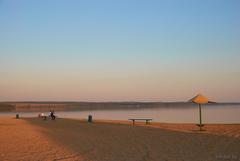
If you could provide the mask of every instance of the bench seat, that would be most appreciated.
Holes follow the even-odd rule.
[[[130,119],[127,120],[131,120],[133,123],[134,126],[135,122],[136,121],[146,121],[146,124],[148,124],[150,120],[151,121],[153,120],[149,118],[134,118]]]

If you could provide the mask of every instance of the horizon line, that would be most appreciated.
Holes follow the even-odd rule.
[[[0,103],[189,103],[191,102],[185,101],[68,101],[64,100],[66,101],[0,101]],[[213,102],[217,104],[222,103],[232,103],[236,104],[240,103],[240,102],[231,101],[233,102],[231,102],[226,101],[222,102]]]

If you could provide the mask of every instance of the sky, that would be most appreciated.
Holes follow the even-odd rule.
[[[0,0],[0,101],[185,101],[200,93],[217,102],[240,102],[240,0],[234,0],[116,0],[34,0]]]

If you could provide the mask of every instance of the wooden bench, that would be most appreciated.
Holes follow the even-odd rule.
[[[135,119],[127,119],[130,120],[133,122],[133,126],[135,123],[135,121],[146,121],[146,125],[147,123],[148,125],[149,121],[152,121],[152,119],[148,119],[139,118]]]

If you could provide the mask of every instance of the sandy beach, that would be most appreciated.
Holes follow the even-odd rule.
[[[45,121],[37,118],[33,118],[17,119],[3,116],[0,120],[0,160],[7,160],[11,161],[20,160],[58,160],[111,161],[236,161],[240,160],[240,125],[221,125],[217,124],[207,125],[204,127],[205,131],[199,132],[197,127],[192,124],[170,124],[152,123],[148,126],[143,123],[138,123],[134,126],[129,121],[97,121],[93,123],[88,123],[82,120],[58,119],[54,121],[50,120]]]

